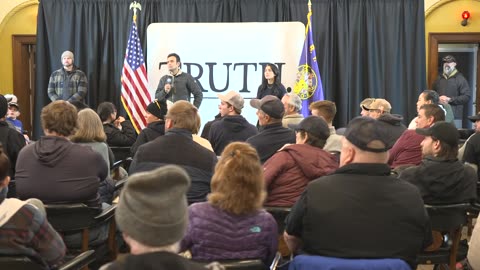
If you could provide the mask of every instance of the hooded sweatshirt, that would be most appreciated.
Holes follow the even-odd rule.
[[[305,144],[296,144],[285,147],[270,158],[264,165],[264,173],[268,195],[265,204],[266,206],[291,207],[297,200],[306,187],[309,182],[320,177],[328,174],[334,171],[338,168],[338,163],[334,155],[327,152],[320,148]]]
[[[402,134],[406,129],[406,126],[402,124],[403,118],[401,115],[395,114],[394,114],[387,113],[383,114],[377,119],[382,125],[386,131],[387,136],[386,140],[388,143],[387,147],[388,149],[392,148],[395,143],[397,140]]]
[[[226,116],[211,125],[210,131],[208,139],[210,142],[217,156],[221,155],[222,151],[229,143],[237,141],[246,141],[250,137],[258,133],[256,127],[249,123],[243,116],[239,115],[235,115],[231,116]]]
[[[108,174],[107,165],[104,159],[90,147],[73,143],[66,138],[53,136],[44,136],[37,142],[29,145],[22,149],[18,157],[15,177],[16,181],[17,194],[20,199],[37,198],[47,204],[52,203],[85,203],[90,206],[100,206],[99,195],[99,188],[100,182],[104,180]]]
[[[434,157],[426,157],[419,166],[410,167],[401,172],[399,178],[410,182],[418,187],[423,198],[425,204],[439,204],[468,203],[476,199],[476,188],[477,176],[473,168],[463,165],[459,160],[445,160]]]

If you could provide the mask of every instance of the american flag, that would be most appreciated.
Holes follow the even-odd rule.
[[[144,117],[146,107],[150,102],[150,94],[148,90],[148,84],[147,75],[144,58],[135,20],[134,19],[127,44],[126,52],[122,74],[122,80],[121,101],[131,120],[138,134],[146,126],[146,120]]]

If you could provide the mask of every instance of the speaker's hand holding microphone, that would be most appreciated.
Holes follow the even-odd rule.
[[[168,77],[165,84],[164,89],[167,94],[170,92],[172,85],[172,78],[170,77]]]

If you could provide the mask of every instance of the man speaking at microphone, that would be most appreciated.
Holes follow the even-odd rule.
[[[159,100],[166,99],[175,102],[179,100],[186,100],[190,102],[191,96],[193,93],[194,99],[193,103],[195,107],[199,108],[201,104],[203,97],[202,90],[190,74],[184,72],[180,69],[181,65],[179,54],[172,53],[167,56],[167,66],[169,70],[169,74],[163,76],[160,80],[156,91],[155,98]]]

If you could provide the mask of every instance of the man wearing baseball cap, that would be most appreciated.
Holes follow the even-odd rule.
[[[226,94],[217,94],[218,98],[220,99],[219,112],[222,118],[211,125],[208,138],[217,156],[220,156],[223,150],[230,142],[241,141],[245,141],[250,137],[258,133],[256,127],[249,123],[241,114],[244,104],[244,99],[240,94],[234,91],[230,91]]]
[[[442,104],[450,104],[453,110],[455,119],[455,125],[461,128],[464,124],[462,123],[464,112],[464,105],[467,105],[471,97],[471,90],[465,78],[456,68],[456,59],[451,55],[447,55],[442,59],[443,65],[443,73],[439,75],[433,84],[432,89],[438,92],[441,105]]]
[[[363,109],[368,110],[368,116],[378,120],[385,130],[386,131],[385,135],[387,140],[387,147],[388,149],[392,148],[395,143],[401,135],[406,129],[406,126],[402,124],[403,116],[396,114],[391,114],[392,106],[387,100],[378,98],[368,105],[363,105]]]
[[[88,81],[84,72],[74,65],[74,54],[70,51],[64,51],[61,56],[61,62],[63,67],[53,72],[50,77],[48,87],[48,95],[51,101],[59,100],[72,101],[79,101],[84,102],[88,87]]]
[[[462,159],[467,164],[471,166],[476,170],[480,180],[480,173],[478,170],[480,163],[480,112],[476,115],[468,117],[470,121],[474,122],[475,129],[475,133],[469,137],[462,147],[463,148],[463,154],[459,155],[459,159]]]
[[[364,259],[385,258],[398,258],[404,260],[415,270],[417,253],[430,244],[432,235],[427,216],[421,196],[414,186],[391,175],[389,167],[386,163],[388,158],[387,143],[384,129],[378,120],[368,117],[358,117],[349,122],[344,136],[340,158],[340,168],[331,174],[312,181],[292,208],[286,220],[285,240],[292,251],[296,251],[301,247],[302,251],[311,254],[332,257]]]
[[[295,143],[296,141],[296,136],[294,131],[288,128],[282,127],[282,121],[285,111],[283,103],[276,96],[268,95],[260,99],[253,99],[249,102],[252,107],[257,109],[258,122],[261,128],[260,133],[249,138],[246,142],[251,144],[258,152],[261,162],[264,163],[278,150],[286,144]]]
[[[421,165],[408,168],[401,172],[399,178],[407,181],[417,186],[426,204],[441,204],[468,203],[476,199],[476,188],[477,176],[474,169],[461,163],[457,158],[459,134],[456,128],[453,124],[442,121],[438,121],[428,128],[417,128],[415,132],[426,137],[421,143],[423,159]]]

